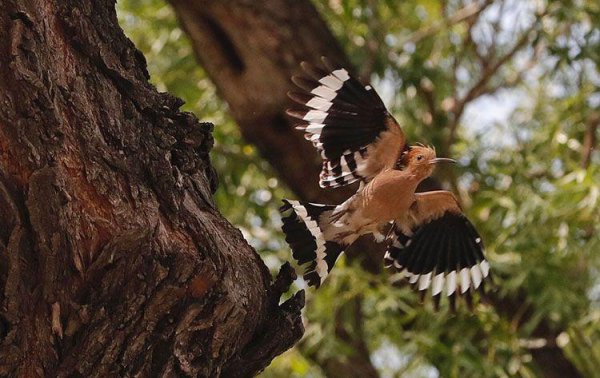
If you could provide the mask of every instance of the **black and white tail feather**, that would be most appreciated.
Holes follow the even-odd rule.
[[[484,248],[481,238],[469,220],[463,215],[448,212],[441,217],[417,227],[408,235],[395,226],[388,237],[389,245],[384,258],[385,266],[394,268],[416,288],[424,295],[430,287],[434,302],[434,306],[438,309],[440,298],[444,295],[448,297],[452,310],[455,310],[455,301],[457,296],[463,296],[471,307],[472,301],[471,293],[477,289],[483,294],[485,278],[490,277],[490,267],[483,254]]]
[[[404,138],[401,129],[385,107],[381,99],[370,85],[363,85],[343,68],[334,66],[323,57],[324,68],[313,66],[306,63],[301,64],[306,75],[292,77],[293,82],[304,92],[289,92],[289,98],[302,105],[301,109],[287,110],[288,115],[301,120],[296,128],[305,132],[305,138],[312,142],[324,159],[319,184],[324,188],[344,186],[360,180],[367,182],[377,173],[395,162],[399,151],[403,148]],[[382,154],[375,153],[381,145],[379,141],[382,137],[390,139],[394,147]],[[372,155],[385,156],[381,161],[368,160]]]
[[[326,205],[287,200],[283,199],[284,204],[280,210],[284,216],[282,218],[283,224],[282,228],[286,236],[286,240],[292,249],[293,258],[301,265],[307,264],[304,277],[310,286],[320,287],[346,246],[335,241],[326,239],[323,230],[326,225],[331,226],[335,221],[335,205]],[[342,233],[344,228],[339,228]]]

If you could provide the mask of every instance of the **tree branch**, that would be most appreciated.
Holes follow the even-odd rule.
[[[255,373],[298,340],[302,332],[302,292],[281,306],[277,297],[289,284],[292,275],[283,275],[273,284],[267,267],[234,227],[215,208],[212,196],[218,180],[209,160],[213,124],[199,122],[192,114],[180,111],[181,100],[159,92],[149,83],[144,59],[119,27],[113,0],[48,1],[38,0],[5,0],[0,17],[0,149],[0,376],[42,377],[93,376],[216,376],[241,357],[246,363],[239,371],[247,375]],[[259,353],[252,349],[255,345],[265,346]]]
[[[494,1],[491,0],[486,0],[484,3],[478,3],[474,2],[460,9],[447,18],[444,18],[414,32],[400,42],[400,47],[407,43],[411,43],[415,44],[424,39],[440,32],[443,28],[447,28],[479,15],[484,10]]]
[[[449,125],[449,134],[446,144],[452,145],[455,139],[458,126],[465,108],[470,102],[485,94],[497,89],[488,86],[490,81],[502,66],[511,60],[515,54],[525,47],[530,39],[532,33],[538,26],[544,14],[542,14],[532,24],[519,38],[512,48],[494,62],[489,64],[486,59],[482,63],[483,70],[480,77],[460,100],[456,94],[455,97],[454,108],[452,109],[453,117]]]

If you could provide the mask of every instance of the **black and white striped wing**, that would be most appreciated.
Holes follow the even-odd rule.
[[[399,272],[418,290],[424,293],[430,288],[436,308],[441,296],[447,296],[454,310],[456,296],[464,296],[469,304],[471,303],[471,294],[475,289],[483,292],[485,279],[489,277],[490,266],[484,256],[484,247],[480,236],[472,224],[463,214],[451,193],[443,191],[417,193],[417,199],[407,220],[396,224],[389,240],[389,245],[385,257],[386,266],[395,268]]]
[[[284,205],[281,209],[283,225],[282,229],[286,235],[286,239],[292,250],[292,255],[299,265],[307,265],[303,276],[309,286],[319,287],[327,276],[343,251],[343,247],[339,244],[325,239],[321,229],[323,223],[328,223],[328,215],[335,209],[336,205],[326,205],[288,200],[284,199]]]
[[[289,97],[301,105],[300,109],[289,109],[287,114],[300,120],[298,127],[320,152],[323,159],[323,166],[320,178],[320,186],[325,188],[343,186],[359,180],[368,182],[380,171],[394,166],[405,144],[405,137],[399,125],[389,113],[378,95],[370,85],[363,85],[343,68],[334,68],[324,59],[325,68],[313,67],[303,62],[302,66],[306,75],[291,78],[303,92],[289,92]]]

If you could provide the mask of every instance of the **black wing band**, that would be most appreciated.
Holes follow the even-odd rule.
[[[376,141],[379,135],[387,129],[386,118],[391,117],[380,98],[370,85],[364,86],[343,68],[332,68],[328,62],[324,61],[326,69],[302,64],[307,76],[295,77],[292,80],[304,93],[289,93],[290,98],[302,105],[302,109],[288,111],[289,115],[302,121],[297,128],[305,132],[305,136],[320,152],[324,160],[320,183],[322,187],[338,187],[362,179],[361,170],[365,168],[369,145]]]
[[[425,291],[431,288],[431,292],[437,304],[441,295],[445,293],[453,304],[455,295],[465,295],[470,301],[470,291],[477,289],[483,290],[484,279],[489,276],[489,264],[486,260],[483,253],[484,248],[481,238],[471,223],[464,215],[447,212],[441,217],[419,226],[413,230],[412,236],[406,235],[396,228],[391,236],[389,245],[385,257],[386,266],[393,267],[403,274],[419,291]]]

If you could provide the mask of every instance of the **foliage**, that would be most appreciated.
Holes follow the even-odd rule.
[[[600,362],[599,284],[600,270],[600,155],[595,151],[585,164],[582,143],[600,109],[600,5],[594,1],[430,1],[319,0],[316,5],[365,77],[369,77],[413,140],[434,143],[441,154],[460,158],[460,167],[441,176],[458,191],[468,213],[484,237],[498,288],[489,304],[479,303],[473,315],[463,310],[453,316],[444,308],[436,314],[428,303],[423,306],[408,288],[391,284],[394,276],[369,273],[342,260],[317,294],[310,291],[306,311],[307,333],[300,345],[274,361],[264,377],[323,376],[319,363],[332,356],[351,357],[356,351],[336,334],[338,316],[352,300],[359,302],[365,338],[373,363],[383,376],[538,376],[541,370],[532,361],[532,349],[558,345],[581,372],[592,376]],[[212,156],[222,182],[215,198],[224,215],[237,224],[273,269],[289,255],[279,230],[278,203],[286,191],[250,145],[243,141],[207,78],[194,62],[193,53],[170,8],[160,0],[124,0],[118,4],[122,26],[147,58],[153,84],[187,100],[186,109],[216,124],[216,146]]]

